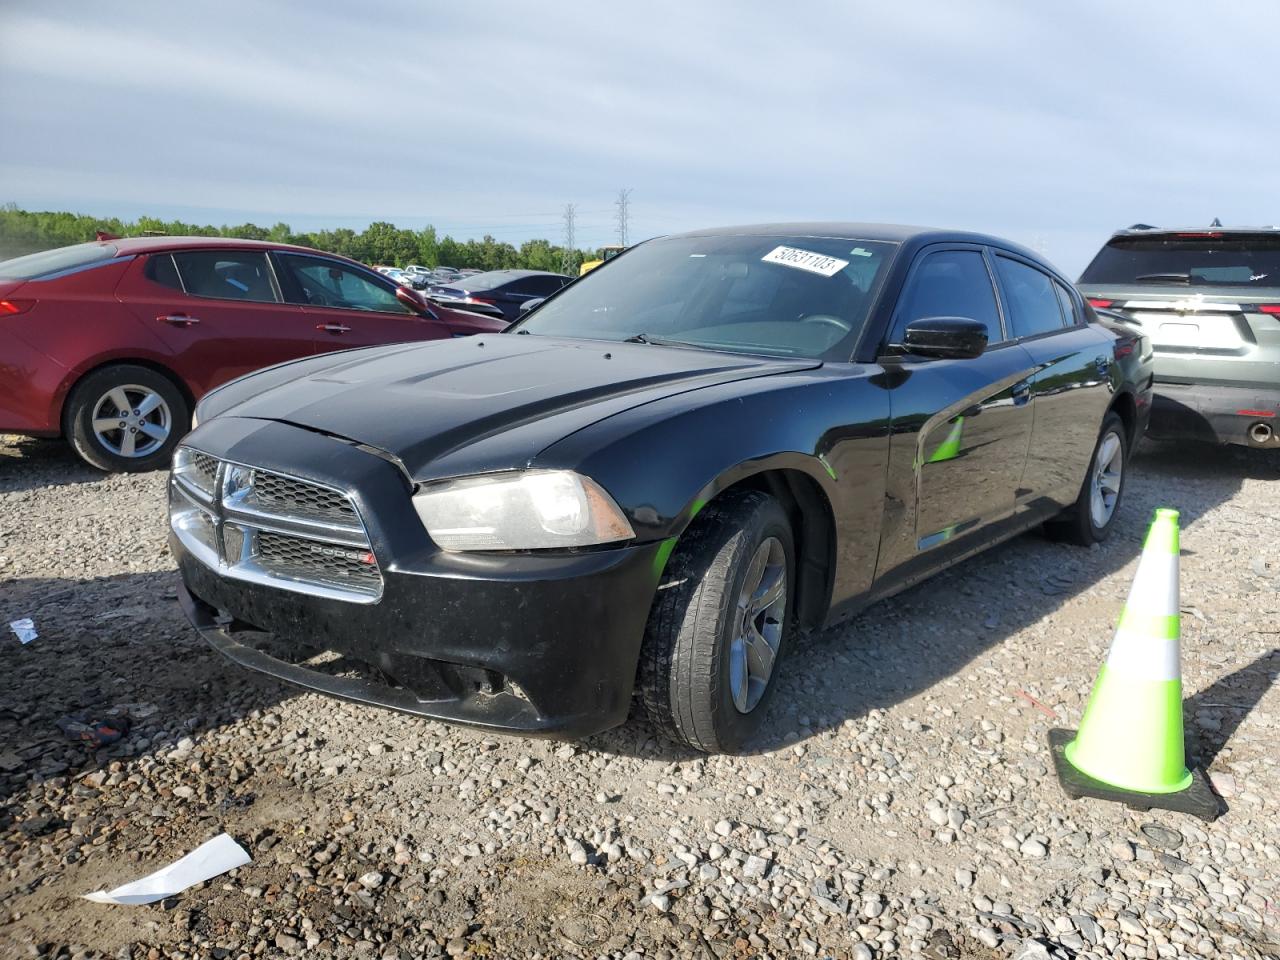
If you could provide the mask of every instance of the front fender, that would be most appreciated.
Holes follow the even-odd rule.
[[[802,474],[820,491],[830,509],[834,601],[866,589],[875,568],[883,510],[890,419],[888,392],[854,367],[829,365],[822,368],[720,385],[655,401],[603,419],[545,449],[529,466],[575,470],[600,482],[627,515],[640,542],[678,538],[704,505],[726,489],[760,474],[785,471]]]

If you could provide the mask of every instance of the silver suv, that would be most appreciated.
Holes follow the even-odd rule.
[[[1115,233],[1081,275],[1078,286],[1095,308],[1112,311],[1141,326],[1155,345],[1155,396],[1149,434],[1164,439],[1195,438],[1260,447],[1280,447],[1280,270],[1280,227],[1226,228],[1215,223],[1212,227],[1172,230],[1140,225]]]

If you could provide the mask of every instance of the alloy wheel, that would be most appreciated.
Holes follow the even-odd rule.
[[[154,389],[135,384],[113,387],[94,404],[91,425],[95,437],[102,448],[117,456],[132,459],[146,457],[158,450],[168,439],[172,426],[172,416],[168,405]]]
[[[1123,446],[1119,437],[1113,432],[1108,432],[1099,444],[1091,474],[1090,507],[1093,524],[1098,528],[1105,527],[1114,513],[1120,492],[1124,466],[1123,459]]]
[[[736,629],[729,648],[730,689],[735,707],[742,713],[749,713],[760,703],[772,675],[783,633],[787,599],[787,579],[786,556],[782,543],[777,537],[770,537],[759,545],[750,562],[737,602]]]

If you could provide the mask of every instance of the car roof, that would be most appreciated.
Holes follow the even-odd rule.
[[[331,256],[344,260],[348,258],[307,247],[283,243],[234,238],[199,236],[156,236],[152,237],[127,237],[105,241],[115,246],[121,255],[140,254],[185,249],[270,249]]]
[[[1044,257],[1032,250],[1009,240],[977,232],[898,224],[834,221],[807,221],[803,222],[767,223],[695,230],[671,236],[678,237],[732,236],[765,236],[831,238],[891,242],[915,249],[931,243],[968,243],[995,246],[1018,254],[1036,262],[1048,265]]]

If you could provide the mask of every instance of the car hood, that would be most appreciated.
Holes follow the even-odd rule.
[[[819,367],[820,361],[759,358],[664,346],[512,335],[484,335],[444,341],[399,345],[334,355],[331,363],[318,366],[320,358],[268,370],[257,390],[253,374],[220,391],[215,414],[287,422],[372,447],[396,459],[415,481],[525,466],[546,447],[599,420],[647,402],[710,385]]]

